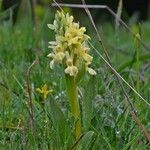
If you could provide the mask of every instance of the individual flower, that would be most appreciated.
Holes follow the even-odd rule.
[[[47,97],[49,93],[50,95],[53,91],[51,88],[49,91],[47,84],[44,84],[43,88],[42,86],[40,90],[40,88],[35,89],[40,93],[43,94],[45,100]]]
[[[77,67],[73,65],[73,60],[70,58],[68,58],[66,64],[67,62],[67,68],[65,69],[65,73],[70,75],[71,76],[76,76],[78,72],[78,68]]]
[[[55,41],[48,42],[50,43],[49,48],[53,49],[52,50],[52,52],[47,56],[50,57],[52,59],[50,63],[50,67],[53,68],[55,64],[63,64],[64,68],[65,66],[64,72],[69,75],[72,76],[76,77],[81,69],[80,63],[81,64],[85,63],[86,68],[84,67],[85,70],[92,75],[96,75],[96,72],[88,65],[91,65],[93,58],[89,53],[88,41],[90,38],[89,36],[85,34],[86,30],[86,28],[85,27],[81,27],[80,28],[79,23],[75,23],[74,20],[73,16],[69,16],[69,13],[65,14],[62,12],[57,11],[53,24],[48,24],[48,27],[53,30],[56,34],[55,35]]]
[[[88,67],[87,70],[90,75],[96,75],[96,71],[93,69]]]

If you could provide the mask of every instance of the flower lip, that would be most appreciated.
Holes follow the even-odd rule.
[[[69,66],[65,69],[65,73],[70,75],[71,76],[76,76],[78,72],[78,71],[77,67],[72,65],[73,66]]]

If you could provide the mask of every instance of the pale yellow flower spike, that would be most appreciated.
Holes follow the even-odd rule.
[[[45,100],[47,98],[48,94],[50,94],[54,91],[52,89],[48,90],[48,87],[46,83],[43,87],[40,88],[42,89],[38,88],[35,90],[37,91],[42,94],[43,94]]]
[[[52,59],[50,63],[50,67],[53,68],[55,63],[59,64],[63,64],[65,67],[64,71],[65,73],[75,77],[78,74],[81,67],[79,65],[84,63],[86,66],[86,71],[91,75],[96,75],[96,74],[95,70],[88,66],[92,63],[93,58],[88,52],[89,48],[88,45],[88,41],[90,38],[89,36],[85,34],[86,30],[86,28],[85,27],[81,27],[80,28],[79,23],[75,23],[73,19],[73,16],[69,16],[69,13],[65,14],[62,12],[57,11],[54,22],[53,24],[48,24],[48,27],[53,30],[56,34],[55,35],[55,40],[57,41],[53,41],[49,42],[50,46],[48,47],[50,48],[54,51],[47,56],[50,57]],[[71,64],[70,62],[71,59]]]

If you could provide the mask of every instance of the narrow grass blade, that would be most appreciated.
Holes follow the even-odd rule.
[[[83,137],[82,139],[77,147],[77,149],[80,148],[78,149],[85,150],[89,150],[91,147],[92,142],[94,138],[94,134],[96,134],[92,131],[88,131]]]
[[[131,146],[135,144],[135,143],[138,139],[140,135],[139,133],[134,137],[136,138],[134,138],[126,144],[126,146],[121,150],[127,150],[131,148]]]

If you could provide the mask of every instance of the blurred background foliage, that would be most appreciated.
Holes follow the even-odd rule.
[[[14,22],[16,21],[18,15],[21,14],[19,10],[25,9],[29,7],[26,7],[27,3],[30,3],[32,8],[33,8],[32,12],[36,14],[37,18],[35,19],[42,19],[43,15],[44,16],[46,9],[49,9],[52,2],[52,0],[1,0],[1,10],[6,11],[11,9]],[[147,20],[149,17],[149,12],[150,0],[123,0],[123,8],[122,15],[124,20],[128,20],[132,18],[135,21],[140,21]],[[118,7],[119,0],[87,0],[86,2],[87,4],[98,5],[105,5],[109,6],[112,10],[116,12]],[[110,17],[109,13],[105,10],[99,10],[92,10],[92,13],[97,23],[99,20],[103,20],[110,21]],[[59,0],[56,2],[65,3],[72,3],[81,4],[81,1],[79,0],[71,0],[73,1],[67,0]],[[73,12],[78,16],[80,16],[83,11],[80,9],[73,9]],[[25,12],[27,13],[29,10]],[[8,18],[3,17],[6,19]]]

